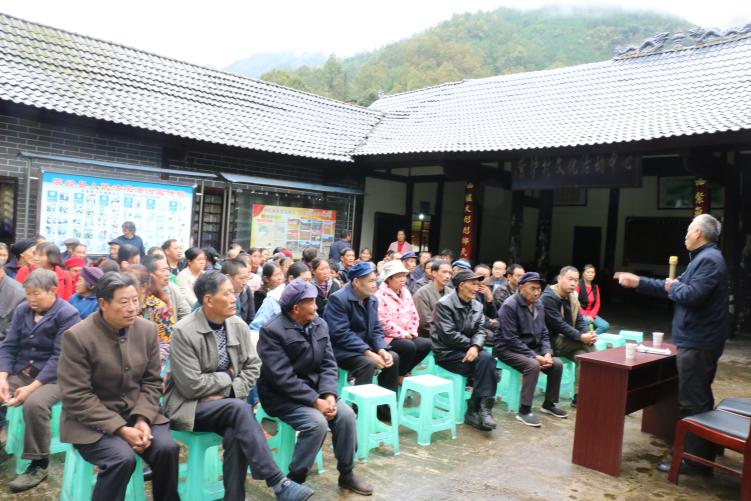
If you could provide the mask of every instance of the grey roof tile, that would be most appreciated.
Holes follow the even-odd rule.
[[[381,98],[370,107],[386,114],[354,155],[377,155],[428,152],[505,151],[605,144],[648,140],[666,137],[751,129],[751,36],[745,35],[699,46],[564,68],[455,82]]]
[[[267,83],[194,65],[0,14],[0,99],[197,140],[289,155],[340,161],[352,161],[351,154],[381,117],[379,112]]]

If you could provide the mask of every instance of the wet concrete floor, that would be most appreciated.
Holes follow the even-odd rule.
[[[707,477],[682,476],[677,486],[667,482],[667,476],[653,467],[669,448],[662,440],[640,432],[641,411],[626,417],[622,461],[621,476],[616,478],[571,463],[572,446],[576,409],[571,409],[569,419],[560,420],[540,414],[544,426],[539,429],[529,428],[516,421],[500,402],[493,411],[499,426],[494,432],[484,433],[464,425],[458,427],[456,440],[451,440],[447,433],[435,434],[433,443],[427,447],[417,446],[415,434],[403,427],[400,434],[401,455],[394,457],[389,446],[372,450],[368,462],[357,466],[355,471],[375,486],[374,500],[561,500],[581,501],[588,500],[740,500],[739,479],[720,473]],[[747,362],[751,353],[751,339],[729,341],[722,357],[714,387],[716,401],[728,396],[751,398],[751,377]],[[53,457],[48,480],[35,489],[18,495],[9,494],[7,484],[12,478],[12,460],[0,467],[0,500],[58,500],[62,470],[62,454]],[[647,331],[659,330],[669,333],[669,312],[659,308],[646,314],[625,309],[609,317],[614,333],[623,328]],[[319,476],[314,473],[309,477],[309,484],[316,492],[314,499],[329,500],[369,499],[353,494],[339,492],[332,449],[324,446],[325,473]],[[275,497],[262,483],[248,480],[247,499],[272,501]],[[728,450],[722,461],[740,467],[742,456]],[[569,402],[563,401],[560,406],[569,410]]]

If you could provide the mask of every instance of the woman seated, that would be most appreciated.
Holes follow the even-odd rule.
[[[141,317],[153,322],[157,327],[160,348],[161,376],[165,377],[169,368],[170,339],[172,334],[175,322],[175,317],[169,306],[169,300],[163,288],[154,282],[146,267],[142,265],[130,265],[126,272],[135,278],[138,284],[139,302],[141,309],[139,313]]]
[[[341,284],[336,280],[331,277],[331,266],[327,260],[320,258],[316,258],[311,261],[311,266],[314,284],[318,290],[318,297],[316,298],[317,312],[318,316],[322,316],[330,295],[337,291],[341,288]]]
[[[609,328],[609,323],[599,316],[600,304],[600,291],[598,285],[594,283],[596,272],[595,266],[591,264],[585,264],[583,270],[582,277],[577,288],[577,292],[581,308],[581,312],[587,325],[592,324],[596,333],[601,334],[606,333]]]
[[[101,269],[93,267],[85,267],[81,269],[76,286],[76,293],[71,296],[69,303],[77,309],[80,315],[81,319],[84,319],[92,313],[98,311],[99,307],[98,301],[96,295],[96,287],[98,282],[105,273]]]
[[[35,246],[34,255],[34,264],[30,264],[19,269],[16,279],[19,283],[23,283],[30,272],[37,268],[42,269],[46,269],[54,272],[58,278],[57,295],[59,298],[67,301],[75,293],[75,285],[71,274],[62,268],[63,262],[59,248],[53,242],[43,242]]]
[[[204,270],[206,266],[206,255],[204,251],[197,247],[191,247],[185,253],[185,257],[187,261],[187,266],[177,276],[177,280],[180,291],[183,296],[192,307],[196,304],[197,299],[193,289],[196,280]]]
[[[391,260],[384,266],[383,281],[376,293],[378,300],[378,318],[382,328],[385,340],[399,356],[399,376],[406,376],[430,353],[432,345],[430,338],[418,337],[419,317],[411,295],[406,286],[406,279],[408,272],[400,260]]]
[[[285,275],[283,270],[276,261],[269,261],[262,266],[262,283],[258,290],[255,291],[254,296],[254,304],[256,313],[260,308],[269,292],[284,283],[284,279]]]

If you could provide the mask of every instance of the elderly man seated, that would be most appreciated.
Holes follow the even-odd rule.
[[[435,360],[438,365],[449,371],[473,378],[473,390],[465,417],[465,423],[485,432],[497,427],[492,415],[498,380],[495,359],[483,348],[488,332],[482,306],[475,298],[479,290],[481,276],[467,270],[459,270],[452,279],[455,290],[440,299],[435,307],[431,335]]]
[[[369,262],[357,264],[349,270],[349,282],[337,292],[329,296],[329,300],[324,313],[324,318],[328,325],[332,345],[339,367],[348,371],[355,381],[356,385],[371,383],[376,369],[380,369],[379,385],[396,392],[399,372],[399,356],[390,350],[384,339],[384,335],[378,317],[378,300],[374,296],[377,291],[375,270]],[[387,412],[379,407],[380,418],[388,418]]]
[[[268,414],[279,418],[298,431],[297,441],[290,465],[288,478],[303,484],[329,429],[333,432],[333,444],[339,472],[338,486],[363,495],[371,495],[373,491],[371,485],[353,475],[356,440],[355,415],[351,408],[337,399],[337,367],[330,341],[326,322],[316,315],[318,290],[314,285],[299,279],[290,283],[284,290],[279,301],[283,312],[261,328],[258,350],[262,363],[258,387],[262,405]]]
[[[500,332],[495,341],[494,354],[500,360],[522,373],[521,405],[516,418],[524,424],[533,427],[541,427],[540,420],[530,411],[539,375],[542,370],[547,376],[546,396],[541,411],[559,418],[566,418],[568,414],[555,405],[558,400],[562,373],[562,361],[552,356],[552,349],[545,324],[545,317],[543,305],[538,301],[545,283],[537,272],[526,272],[518,282],[518,291],[504,302],[499,313]]]
[[[260,373],[260,361],[251,340],[249,327],[236,313],[236,302],[232,282],[228,276],[217,271],[200,274],[193,287],[200,307],[176,324],[171,340],[171,363],[164,403],[164,407],[174,429],[203,432],[212,432],[223,436],[223,477],[226,500],[245,500],[245,481],[249,466],[254,479],[263,480],[273,489],[277,499],[288,501],[302,501],[312,497],[313,491],[286,478],[274,462],[262,430],[246,400]]]
[[[153,499],[177,500],[178,447],[170,435],[167,418],[160,414],[159,401],[161,390],[159,342],[156,325],[139,317],[139,295],[135,278],[123,273],[109,272],[96,284],[99,310],[64,333],[58,372],[63,405],[61,420],[61,439],[72,444],[84,459],[98,467],[99,472],[92,496],[93,500],[124,500],[128,482],[136,466],[135,454],[139,454],[153,468]]]
[[[58,278],[54,272],[46,269],[36,269],[30,273],[23,284],[26,300],[17,307],[8,330],[6,339],[0,346],[0,402],[9,406],[22,406],[25,424],[23,458],[32,461],[26,471],[9,483],[10,491],[19,492],[33,488],[46,478],[49,460],[51,407],[61,399],[57,381],[57,369],[63,332],[80,321],[78,311],[67,302],[57,297]],[[3,416],[4,421],[5,408],[1,409]]]

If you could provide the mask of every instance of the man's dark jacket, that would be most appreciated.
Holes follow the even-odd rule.
[[[300,406],[312,407],[318,398],[326,394],[337,396],[338,374],[337,367],[330,341],[326,322],[317,316],[305,329],[282,312],[261,328],[257,350],[262,363],[261,374],[257,385],[261,402],[265,411],[272,416],[283,415]]]
[[[637,290],[641,293],[671,300],[676,304],[672,323],[672,342],[680,348],[705,350],[721,353],[723,349],[727,332],[729,293],[727,268],[721,252],[716,244],[712,243],[703,246],[690,253],[690,262],[684,273],[679,276],[668,293],[664,289],[664,280],[641,277]]]
[[[438,300],[434,309],[431,336],[435,361],[442,361],[447,354],[458,351],[465,352],[473,345],[482,350],[488,333],[486,326],[486,321],[482,305],[474,299],[467,303],[461,302],[456,290]]]
[[[390,349],[384,339],[382,328],[378,319],[378,299],[374,296],[367,297],[362,304],[354,292],[351,284],[347,284],[335,293],[330,295],[323,317],[328,325],[331,342],[337,361],[362,355],[365,351],[370,350],[377,353],[381,349]]]
[[[498,315],[500,327],[500,333],[495,336],[494,355],[499,358],[502,353],[514,353],[532,357],[553,353],[545,321],[545,314],[543,305],[539,300],[533,304],[534,311],[530,310],[524,298],[518,292],[505,300]]]
[[[576,320],[572,320],[570,296],[564,300],[551,286],[548,286],[541,295],[540,300],[544,306],[545,314],[545,320],[551,342],[555,340],[558,335],[563,335],[568,338],[575,341],[580,341],[581,334],[588,331],[588,327],[581,313],[580,308],[576,307]]]

